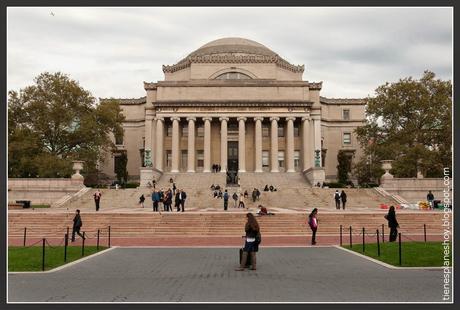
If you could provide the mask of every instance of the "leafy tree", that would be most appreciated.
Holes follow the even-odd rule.
[[[443,167],[451,167],[452,129],[451,117],[452,101],[452,82],[435,79],[435,73],[426,70],[420,80],[415,80],[411,77],[402,79],[394,83],[386,83],[376,88],[376,96],[368,98],[366,109],[367,120],[365,125],[357,128],[356,132],[360,143],[364,151],[364,156],[356,166],[355,173],[362,168],[367,159],[372,157],[372,166],[367,169],[371,171],[371,177],[378,179],[382,174],[376,166],[380,165],[380,160],[389,159],[394,159],[392,173],[398,177],[416,177],[417,167],[428,177],[441,177]]]
[[[338,174],[338,182],[343,184],[347,184],[349,171],[350,173],[351,171],[351,159],[350,155],[346,152],[342,150],[339,150],[337,157],[338,163],[337,168]]]
[[[18,91],[9,91],[8,110],[8,147],[9,177],[63,177],[70,176],[72,172],[72,166],[71,161],[76,159],[85,161],[85,173],[95,172],[97,161],[102,162],[104,152],[111,151],[114,146],[110,138],[110,133],[122,132],[122,124],[123,118],[118,102],[113,99],[96,104],[95,98],[86,90],[81,87],[78,82],[59,72],[55,73],[44,72],[35,78],[35,84]]]
[[[119,155],[119,160],[116,162],[115,169],[116,174],[117,178],[118,181],[123,184],[127,182],[128,178],[127,166],[127,162],[128,160],[126,152],[122,152],[120,156]]]

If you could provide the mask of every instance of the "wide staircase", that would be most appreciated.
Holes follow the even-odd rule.
[[[142,245],[144,240],[166,240],[178,238],[185,244],[193,237],[212,238],[219,240],[217,244],[225,243],[227,239],[240,240],[244,233],[245,213],[206,212],[162,213],[102,213],[91,212],[82,214],[83,225],[82,229],[93,242],[99,229],[101,238],[107,238],[108,229],[110,225],[112,244],[116,245],[118,240],[126,239],[137,240],[136,245]],[[61,240],[69,227],[71,231],[74,212],[49,213],[41,212],[24,212],[10,211],[8,219],[8,237],[10,241],[22,242],[25,227],[28,243],[44,238]],[[376,228],[381,230],[383,224],[386,235],[388,234],[384,212],[362,213],[347,213],[327,212],[318,214],[319,227],[318,232],[319,237],[330,238],[332,244],[339,242],[340,224],[343,228],[343,240],[348,240],[350,225],[355,242],[359,242],[363,227],[369,241],[375,241]],[[271,216],[257,217],[264,240],[280,237],[305,237],[311,234],[310,230],[306,223],[306,213],[281,213]],[[427,235],[441,241],[443,231],[442,222],[442,212],[428,212],[400,211],[397,215],[400,226],[400,231],[405,237],[407,241],[423,236],[425,226]]]

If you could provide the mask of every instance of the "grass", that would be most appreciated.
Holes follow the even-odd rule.
[[[444,248],[442,242],[402,242],[402,267],[442,267],[444,263]],[[352,251],[368,256],[395,266],[399,266],[399,249],[398,242],[387,243],[380,243],[380,257],[378,256],[377,243],[365,244],[365,251],[363,254],[362,244],[355,244],[351,249]],[[350,250],[350,245],[342,246]],[[449,258],[451,267],[452,260],[449,256]],[[450,249],[452,249],[452,245],[450,243]]]
[[[20,247],[10,246],[8,249],[8,271],[12,272],[15,271],[42,271],[42,246]],[[81,258],[82,250],[81,246],[67,246],[67,262],[64,262],[64,247],[62,246],[50,248],[49,246],[45,246],[45,270],[49,270],[79,259]],[[85,246],[84,253],[84,257],[97,253],[96,246]],[[98,251],[100,251],[106,248],[100,246]]]

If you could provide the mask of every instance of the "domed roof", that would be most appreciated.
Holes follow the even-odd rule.
[[[251,55],[272,56],[276,56],[277,54],[265,46],[257,42],[248,39],[235,37],[229,37],[212,41],[204,45],[187,56],[201,56],[221,54],[244,54]]]

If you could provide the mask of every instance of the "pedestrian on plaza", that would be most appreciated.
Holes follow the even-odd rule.
[[[223,193],[220,189],[218,193],[218,198],[222,198],[221,199],[223,198]]]
[[[175,207],[177,212],[180,212],[180,198],[181,198],[180,194],[180,190],[177,190],[176,194],[175,195]]]
[[[270,192],[273,192],[275,188],[274,188],[273,184],[272,186],[271,184],[269,188]]]
[[[247,190],[245,190],[244,193],[244,198],[247,199],[249,195]]]
[[[229,195],[227,190],[226,189],[223,195],[224,205],[224,211],[227,211],[228,205]]]
[[[173,196],[172,191],[171,189],[168,189],[166,193],[166,199],[165,204],[166,210],[164,211],[172,211],[172,200]]]
[[[221,166],[222,165],[218,164],[218,172],[221,172]]]
[[[260,197],[261,193],[257,188],[256,190],[256,194],[257,200],[260,200]]]
[[[74,242],[75,240],[75,234],[78,234],[82,239],[86,239],[84,235],[80,233],[80,230],[82,226],[82,221],[80,215],[80,211],[81,210],[77,209],[73,221],[73,226],[72,233],[71,242]]]
[[[97,189],[93,196],[94,196],[95,205],[96,207],[96,211],[98,211],[100,206],[100,202],[102,194],[99,190],[100,189]]]
[[[154,189],[153,193],[152,194],[153,207],[153,211],[156,212],[158,211],[158,207],[160,200],[160,196],[159,192]]]
[[[237,271],[243,271],[245,268],[248,256],[249,254],[250,258],[252,267],[250,270],[256,270],[256,252],[258,251],[258,247],[261,241],[261,237],[259,225],[255,217],[250,213],[246,213],[247,221],[245,225],[245,244],[243,250],[242,257],[239,268],[235,269]]]
[[[427,195],[427,200],[430,206],[430,209],[433,209],[434,207],[434,195],[433,195],[431,190],[429,190],[429,193]]]
[[[155,190],[156,184],[156,180],[154,179],[152,181],[153,187]]]
[[[175,183],[173,183],[173,195],[175,195],[176,191],[177,188]]]
[[[342,204],[343,211],[344,209],[345,211],[345,207],[347,200],[347,196],[344,190],[343,189],[340,195],[341,200]]]
[[[252,198],[253,202],[255,202],[257,198],[257,192],[256,188],[254,188],[252,194]]]
[[[399,225],[396,219],[395,209],[394,206],[390,206],[388,214],[384,216],[387,221],[388,221],[388,225],[390,229],[390,234],[389,241],[392,242],[396,241],[396,240],[398,233],[397,228],[399,228]]]
[[[309,215],[308,220],[308,224],[310,227],[312,231],[312,234],[311,245],[315,245],[316,243],[316,234],[318,225],[317,216],[318,209],[316,208],[315,207]]]
[[[159,197],[160,197],[159,203],[163,204],[163,209],[165,209],[164,203],[165,201],[165,193],[163,189],[164,188],[160,189],[159,193]]]
[[[241,192],[239,199],[239,203],[238,208],[243,207],[241,208],[245,208],[244,198],[245,198],[243,194]]]
[[[144,203],[145,199],[144,194],[142,194],[139,199],[139,203],[142,207],[143,209],[144,207]]]
[[[333,197],[334,197],[335,202],[336,206],[336,209],[340,209],[340,194],[338,190],[336,190]]]
[[[185,204],[187,196],[185,191],[182,188],[180,191],[180,198],[181,212],[184,212]]]
[[[233,195],[232,196],[232,197],[234,201],[234,205],[235,209],[237,207],[238,195],[235,191]]]

